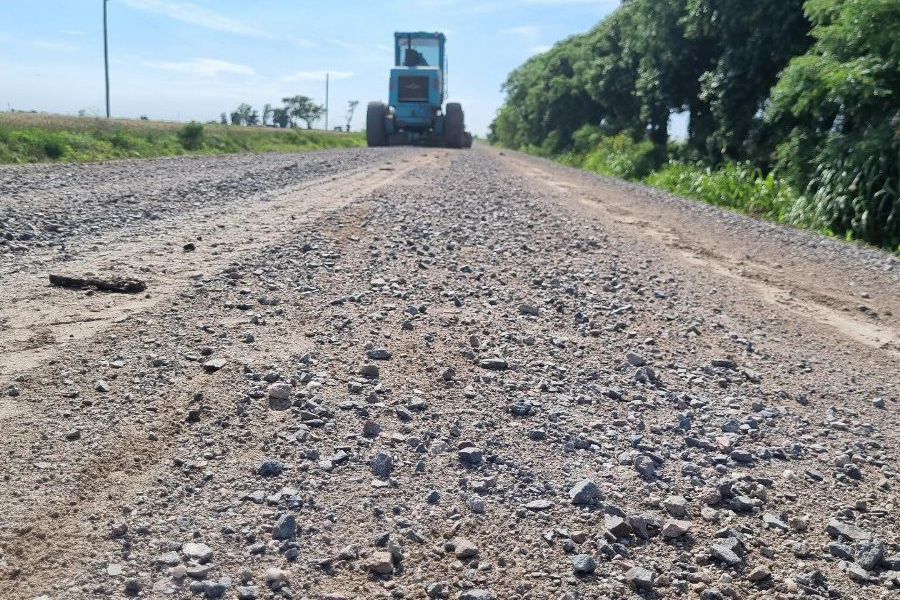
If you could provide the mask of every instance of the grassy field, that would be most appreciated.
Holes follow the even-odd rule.
[[[213,124],[187,124],[167,122],[119,119],[109,120],[90,117],[74,117],[20,112],[16,113],[0,113],[0,163],[27,163],[51,161],[84,162],[131,158],[143,158],[192,154],[221,154],[245,152],[291,152],[364,146],[366,141],[361,133],[346,134],[312,130],[228,126]]]

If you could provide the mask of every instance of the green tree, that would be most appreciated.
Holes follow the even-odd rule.
[[[311,129],[312,123],[319,119],[323,116],[325,110],[324,106],[317,104],[309,97],[302,95],[295,95],[295,96],[283,98],[282,101],[290,117],[292,126],[298,119],[303,121],[306,125],[306,129]]]
[[[250,125],[253,118],[254,111],[251,105],[246,103],[241,103],[238,107],[235,112],[239,118],[239,122],[236,124],[243,125]],[[258,113],[256,118],[258,121]]]
[[[692,52],[703,71],[698,77],[700,86],[690,105],[690,142],[698,157],[716,163],[722,160],[750,160],[762,167],[771,167],[775,133],[763,117],[771,88],[792,57],[807,50],[811,42],[808,32],[810,27],[803,10],[803,0],[688,0],[684,19],[686,36],[692,45]]]
[[[272,115],[273,125],[274,125],[280,128],[286,128],[290,126],[291,120],[288,109],[286,108],[274,108]]]
[[[273,108],[271,104],[266,103],[263,110],[262,117],[262,126],[269,126],[270,120],[273,115]]]
[[[768,117],[772,123],[790,131],[779,149],[779,170],[791,177],[798,187],[807,189],[808,203],[806,207],[816,221],[839,234],[857,237],[873,243],[895,247],[900,241],[900,83],[900,3],[895,0],[809,0],[804,5],[808,17],[814,26],[811,33],[815,41],[808,52],[791,60],[773,91]]]

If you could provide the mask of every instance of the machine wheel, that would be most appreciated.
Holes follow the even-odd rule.
[[[465,135],[464,114],[460,103],[448,103],[446,108],[445,119],[445,142],[448,147],[455,148],[462,148],[465,144]]]
[[[366,131],[367,143],[369,147],[379,147],[387,145],[387,135],[385,121],[387,112],[387,108],[384,103],[375,101],[368,104],[367,111]]]

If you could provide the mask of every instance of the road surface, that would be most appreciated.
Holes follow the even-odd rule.
[[[898,597],[900,562],[900,261],[885,253],[789,229],[510,152],[480,146],[470,151],[404,148],[1,168],[0,180],[0,597],[5,598],[518,598],[689,598]],[[50,286],[48,275],[138,278],[147,284],[144,293],[122,294]]]

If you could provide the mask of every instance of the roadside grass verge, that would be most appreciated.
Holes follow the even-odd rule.
[[[0,163],[29,163],[55,161],[66,162],[88,162],[116,159],[161,157],[191,154],[211,155],[246,152],[256,153],[275,152],[292,152],[365,146],[365,137],[360,133],[349,134],[311,130],[229,126],[215,124],[181,123],[119,119],[109,120],[86,117],[73,117],[27,113],[0,113]]]
[[[797,226],[811,226],[794,209],[799,203],[801,197],[788,184],[771,173],[765,174],[750,165],[742,163],[728,163],[718,169],[694,164],[670,162],[660,170],[651,173],[643,179],[644,183],[670,192],[676,195],[695,199],[757,217]]]
[[[649,142],[635,142],[628,136],[620,135],[611,137],[596,137],[568,152],[550,156],[533,148],[523,148],[525,152],[553,159],[563,164],[603,175],[645,184],[683,197],[701,201],[740,213],[802,229],[810,230],[829,237],[839,237],[810,208],[809,199],[776,173],[766,173],[747,163],[726,163],[716,168],[673,158],[654,170],[654,148]],[[900,252],[899,247],[883,247],[890,252]],[[848,234],[842,238],[853,242],[853,236]],[[673,155],[678,157],[677,147]]]

